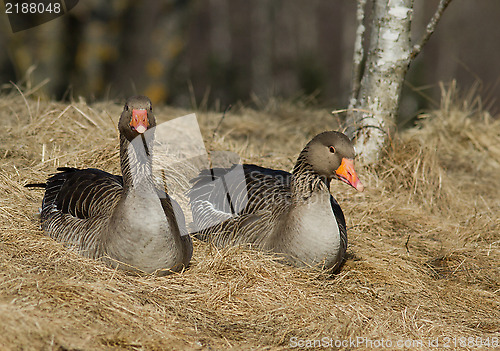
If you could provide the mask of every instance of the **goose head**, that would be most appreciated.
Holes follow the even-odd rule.
[[[313,171],[318,174],[321,178],[326,180],[328,185],[332,178],[339,180],[353,187],[359,191],[364,191],[364,186],[360,181],[354,169],[354,164],[355,150],[353,144],[349,138],[342,133],[334,131],[328,131],[320,134],[313,138],[306,146],[304,150],[305,154],[305,162],[310,165]]]
[[[136,137],[142,134],[147,130],[156,126],[156,121],[153,113],[152,104],[149,98],[145,96],[133,96],[128,98],[126,102],[118,124],[119,131],[128,141],[132,141]]]

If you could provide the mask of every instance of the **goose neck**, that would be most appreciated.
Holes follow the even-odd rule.
[[[304,155],[302,153],[298,159],[292,173],[292,177],[291,188],[293,195],[295,198],[304,200],[310,198],[314,192],[329,191],[330,180],[320,176],[307,161]]]
[[[140,136],[135,139],[131,142],[129,141],[122,135],[120,138],[120,157],[122,174],[125,188],[137,187],[139,185],[148,185],[153,183],[152,170],[152,154],[148,147],[149,143],[143,143]]]

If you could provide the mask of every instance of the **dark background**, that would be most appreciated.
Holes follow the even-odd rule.
[[[10,81],[34,87],[43,84],[36,94],[56,99],[78,99],[81,95],[87,100],[119,99],[137,93],[149,95],[154,102],[163,102],[181,107],[222,110],[229,103],[241,102],[249,106],[263,104],[272,96],[290,100],[299,99],[319,106],[337,109],[346,108],[350,89],[351,64],[355,29],[356,0],[186,0],[182,1],[86,0],[81,2],[66,15],[40,26],[13,34],[3,10],[0,20],[0,80],[2,89],[13,89]],[[459,87],[466,90],[477,84],[486,105],[496,114],[499,105],[495,98],[500,91],[498,84],[500,73],[500,0],[453,0],[429,43],[410,68],[403,97],[400,122],[410,119],[421,109],[436,107],[439,101],[439,82],[457,79]],[[415,4],[413,30],[415,39],[419,38],[439,0],[417,0]]]

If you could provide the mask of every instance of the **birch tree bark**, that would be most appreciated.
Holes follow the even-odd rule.
[[[451,0],[441,0],[436,11],[419,43],[411,46],[411,22],[413,11],[413,0],[367,0],[358,0],[357,15],[358,29],[357,29],[353,62],[352,87],[347,117],[347,135],[354,139],[357,152],[367,163],[371,163],[378,159],[379,154],[394,128],[399,106],[400,98],[405,76],[411,62],[419,53],[434,31],[439,19]],[[365,11],[370,4],[372,5],[369,43],[367,43],[368,52],[364,52],[364,40],[367,32],[365,28],[366,15]]]

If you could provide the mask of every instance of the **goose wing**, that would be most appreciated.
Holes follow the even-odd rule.
[[[290,195],[291,174],[284,171],[270,169],[246,163],[243,167],[243,176],[235,172],[235,176],[230,176],[236,165],[229,169],[225,168],[215,168],[202,171],[198,177],[192,180],[194,184],[189,193],[194,222],[199,229],[210,228],[225,222],[236,225],[235,220],[242,223],[255,222],[253,219],[263,216],[271,216],[273,212],[287,203],[287,199]]]
[[[248,202],[246,209],[249,213],[263,209],[267,209],[271,206],[279,206],[289,198],[290,194],[290,187],[292,176],[290,173],[285,171],[266,168],[254,165],[244,165],[245,177],[247,186]]]
[[[71,215],[73,217],[81,219],[87,219],[104,215],[110,215],[121,194],[123,187],[123,181],[121,176],[114,175],[97,169],[80,169],[63,167],[56,170],[61,171],[53,175],[48,179],[45,187],[46,191],[42,204],[42,212],[41,210],[42,221],[48,218],[55,212]]]
[[[174,232],[178,231],[180,238],[182,248],[182,252],[183,260],[184,267],[188,267],[193,252],[192,241],[187,229],[184,214],[178,202],[173,199],[167,194],[159,190],[159,195],[161,204],[170,225],[171,231]]]
[[[338,272],[342,266],[345,260],[346,252],[348,243],[347,234],[347,230],[345,218],[342,210],[340,206],[333,196],[330,196],[330,200],[333,212],[335,216],[338,226],[340,234],[340,240],[339,257],[340,255],[339,264],[333,269],[333,273]]]

